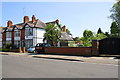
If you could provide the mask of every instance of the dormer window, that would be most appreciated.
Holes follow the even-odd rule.
[[[7,31],[9,32],[6,32],[6,38],[11,38],[11,32]]]
[[[20,31],[17,29],[15,29],[14,32],[14,36],[16,37],[20,37]]]

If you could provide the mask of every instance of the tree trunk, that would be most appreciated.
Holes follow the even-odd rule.
[[[56,42],[54,41],[52,41],[53,46],[56,46]]]

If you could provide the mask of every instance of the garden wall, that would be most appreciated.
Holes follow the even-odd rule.
[[[98,40],[93,40],[92,43],[92,47],[45,47],[44,51],[45,49],[45,53],[53,53],[58,54],[71,55],[80,55],[87,56],[85,55],[94,56],[92,55],[97,56],[99,55],[99,46],[98,48],[99,44]]]
[[[92,47],[46,47],[45,49],[45,53],[52,53],[59,54],[63,54],[68,55],[66,54],[73,55],[92,55]]]

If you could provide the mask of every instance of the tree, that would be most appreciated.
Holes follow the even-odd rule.
[[[112,13],[110,17],[117,23],[119,28],[120,28],[120,1],[118,1],[118,2],[114,4],[111,10],[110,10]]]
[[[97,32],[97,34],[102,33],[103,33],[100,27]]]
[[[116,22],[112,22],[110,29],[111,33],[111,34],[115,34],[116,32],[117,26]]]
[[[59,40],[60,42],[61,32],[58,27],[59,26],[54,26],[56,25],[49,23],[51,24],[49,24],[43,29],[47,32],[44,34],[44,40],[46,40],[51,43],[52,46],[56,46],[58,42]]]
[[[75,41],[79,41],[80,40],[79,37],[76,37],[72,39]]]
[[[109,32],[105,32],[104,34],[108,37],[110,37],[110,36]]]
[[[71,35],[72,37],[72,35],[69,29],[66,29],[67,34]]]
[[[91,39],[86,39],[85,37],[81,37],[80,39],[82,42],[82,46],[86,47],[87,45],[87,47],[92,46],[91,41]]]
[[[80,38],[81,42],[82,40],[83,46],[89,46],[87,47],[92,46],[91,42],[93,42],[91,41],[96,39],[97,40],[103,39],[108,37],[103,33],[95,34],[91,31],[89,30],[85,30],[83,33],[83,37]]]
[[[93,32],[89,30],[85,30],[83,33],[83,37],[81,37],[81,40],[83,44],[83,46],[92,46],[91,42],[93,37]]]
[[[120,28],[118,27],[116,22],[112,22],[110,29],[111,35],[111,37],[120,37]]]
[[[108,37],[103,33],[98,33],[100,34],[95,34],[93,38],[92,39],[100,40]]]
[[[118,0],[118,2],[114,4],[111,10],[112,13],[110,17],[112,18],[114,22],[112,23],[111,28],[111,35],[109,36],[114,37],[120,37],[120,1]]]
[[[92,37],[93,36],[93,32],[89,30],[85,30],[83,33],[83,36],[86,38]]]

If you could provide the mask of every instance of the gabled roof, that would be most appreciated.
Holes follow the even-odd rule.
[[[28,25],[33,28],[43,28],[47,25],[38,19],[33,23],[32,22],[32,21],[27,22],[29,23],[22,23],[16,24],[6,28],[5,31],[7,28],[10,32],[11,31],[16,27],[19,29],[23,29],[25,25]]]
[[[11,27],[7,27],[8,32],[9,31],[12,31],[14,29]]]
[[[50,23],[55,25],[56,23],[60,29],[62,29],[59,23],[58,23],[55,21],[57,20],[45,23],[46,25],[50,24]]]
[[[73,39],[69,36],[71,35],[69,35],[65,32],[61,32],[61,38],[59,39],[66,41],[72,41]]]
[[[23,27],[24,27],[26,23],[21,23],[14,25],[19,29],[23,29]]]
[[[43,28],[47,25],[38,19],[37,20],[34,27],[35,27]]]
[[[47,25],[51,23],[52,24],[57,24],[56,21],[53,21],[45,23],[47,24]]]
[[[22,23],[16,24],[16,26],[18,29],[22,29],[25,25],[29,25],[30,27],[37,28],[43,28],[47,25],[38,19],[33,23],[32,22],[32,21],[27,22],[29,23]]]
[[[8,28],[6,27],[2,27],[2,31],[0,32],[6,32],[4,31]]]
[[[9,27],[2,27],[2,32],[5,32],[7,30],[8,31],[12,31],[13,30],[15,26],[13,25]]]

